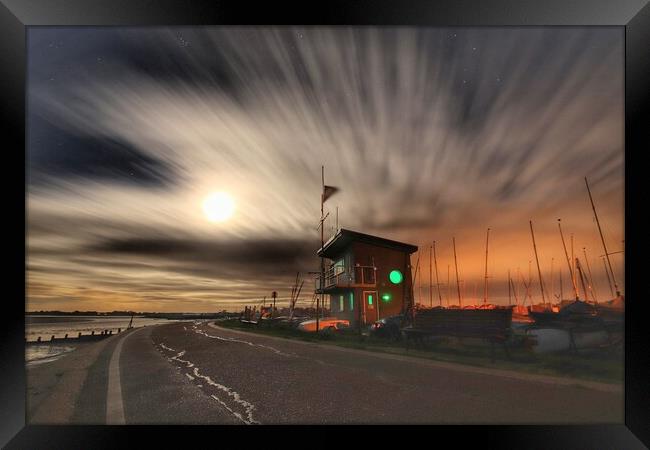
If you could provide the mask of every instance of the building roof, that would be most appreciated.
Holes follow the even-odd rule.
[[[336,234],[326,242],[322,248],[317,251],[317,255],[329,258],[335,257],[339,255],[354,242],[360,242],[375,246],[383,247],[404,252],[413,253],[419,250],[417,246],[380,237],[366,234],[346,229],[340,229]]]

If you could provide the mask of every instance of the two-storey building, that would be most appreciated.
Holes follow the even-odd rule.
[[[331,314],[337,318],[350,320],[351,325],[368,325],[381,318],[403,313],[413,298],[413,292],[410,255],[418,250],[417,246],[340,228],[337,234],[327,241],[316,254],[328,260],[323,282],[317,281],[316,292],[329,295]]]

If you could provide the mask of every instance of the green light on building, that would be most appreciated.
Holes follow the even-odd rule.
[[[392,298],[390,294],[388,293],[386,293],[381,296],[383,297],[381,297],[384,302],[390,302],[391,298]]]
[[[394,270],[390,272],[389,276],[389,280],[394,284],[399,284],[403,281],[403,277],[402,273],[398,270]]]

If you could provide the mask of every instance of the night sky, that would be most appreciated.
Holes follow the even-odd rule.
[[[325,165],[325,182],[342,189],[327,202],[326,238],[333,234],[337,205],[340,226],[421,246],[422,290],[416,282],[415,297],[429,303],[429,248],[436,239],[440,279],[446,283],[448,264],[455,284],[451,239],[455,235],[465,304],[482,299],[486,229],[491,227],[488,271],[491,303],[508,303],[507,271],[528,278],[529,260],[532,264],[534,302],[541,301],[529,224],[532,219],[547,293],[551,288],[551,264],[554,271],[553,292],[559,295],[559,273],[562,269],[564,298],[571,298],[569,274],[557,226],[560,217],[568,245],[573,233],[575,252],[583,264],[585,247],[599,301],[611,298],[601,257],[603,252],[583,178],[588,177],[610,253],[624,249],[623,32],[622,28],[402,28],[346,27],[55,28],[33,27],[28,30],[27,257],[27,310],[217,311],[257,303],[274,289],[286,300],[296,273],[318,270],[321,165]],[[230,220],[212,223],[201,210],[204,199],[216,190],[229,193],[236,207]],[[618,283],[623,288],[623,256],[611,256]],[[311,304],[313,281],[306,281],[301,304]]]

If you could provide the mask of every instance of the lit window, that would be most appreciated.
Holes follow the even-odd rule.
[[[353,292],[350,292],[349,297],[349,306],[350,311],[353,311],[354,309],[354,296]]]
[[[344,311],[344,297],[345,296],[341,295],[339,297],[339,311],[342,312]]]
[[[368,296],[368,304],[371,305],[373,304],[373,296],[374,295],[370,294]]]

